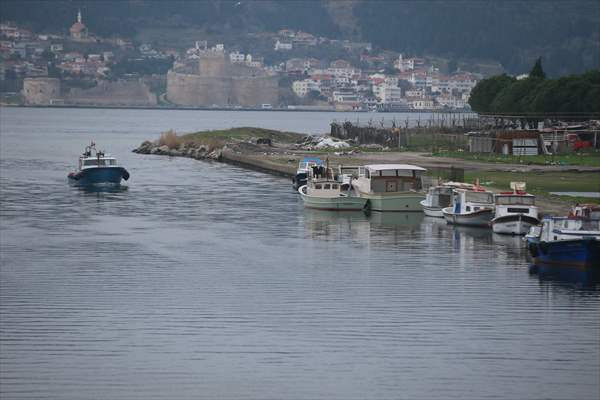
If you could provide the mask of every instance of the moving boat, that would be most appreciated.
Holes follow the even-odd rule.
[[[488,227],[494,213],[494,196],[492,192],[488,191],[476,184],[471,188],[459,188],[453,189],[453,197],[452,206],[443,209],[442,212],[446,221],[451,224],[473,226]]]
[[[351,184],[351,176],[339,174],[337,180],[333,179],[331,170],[329,168],[323,176],[315,177],[311,171],[309,171],[307,184],[302,186],[298,189],[304,203],[305,207],[315,209],[340,211],[345,210],[363,210],[367,201],[367,199],[356,196]]]
[[[420,202],[424,212],[428,216],[440,218],[444,218],[442,209],[450,206],[452,202],[453,189],[463,187],[471,187],[474,185],[456,182],[447,182],[437,186],[433,186],[429,188],[425,199]]]
[[[79,185],[111,184],[116,185],[120,184],[121,179],[128,180],[130,175],[124,167],[118,166],[115,158],[107,154],[103,151],[97,151],[94,141],[88,146],[86,146],[84,153],[79,156],[78,169],[76,172],[69,172],[68,179],[70,183]]]
[[[293,186],[296,191],[302,186],[307,185],[309,173],[313,172],[313,167],[320,167],[324,169],[324,164],[322,160],[318,158],[310,157],[304,157],[299,163],[296,173],[292,179]]]
[[[352,185],[358,196],[367,200],[366,208],[375,211],[422,211],[420,201],[424,199],[424,195],[419,192],[422,187],[422,183],[421,176],[427,169],[417,166],[404,164],[375,164],[363,166],[359,168],[358,178],[352,181]]]
[[[512,192],[503,192],[495,195],[495,217],[491,220],[492,230],[496,233],[523,235],[530,231],[531,227],[539,224],[538,213],[538,209],[535,205],[535,196],[525,192],[525,183],[521,182],[511,182]]]
[[[600,267],[600,219],[570,216],[566,217],[544,217],[541,229],[532,228],[530,232],[526,237],[528,249],[535,264],[551,264],[584,267]]]

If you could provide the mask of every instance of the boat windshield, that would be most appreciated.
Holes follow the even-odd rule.
[[[535,205],[535,198],[528,196],[506,196],[496,196],[496,204],[501,205]]]
[[[472,202],[475,203],[493,203],[493,195],[492,193],[482,192],[467,192],[466,195],[466,201]]]

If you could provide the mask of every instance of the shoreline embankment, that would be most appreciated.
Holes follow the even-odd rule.
[[[278,176],[290,178],[294,176],[299,160],[308,152],[301,150],[294,150],[287,146],[255,145],[244,141],[237,144],[228,143],[220,147],[212,148],[199,143],[189,142],[182,143],[176,148],[170,148],[166,145],[161,145],[157,142],[146,141],[132,152],[143,154],[159,155],[173,157],[184,157],[200,160],[221,162],[256,171]],[[430,170],[432,175],[441,170],[466,170],[495,171],[538,174],[545,172],[587,172],[600,173],[600,168],[589,167],[495,164],[490,164],[447,158],[433,157],[419,153],[385,151],[387,152],[365,152],[348,155],[339,153],[323,152],[311,154],[327,160],[332,167],[339,165],[361,165],[377,163],[406,163],[419,165]],[[542,213],[562,215],[566,214],[574,203],[565,199],[542,196],[538,195],[538,205]],[[497,192],[508,189],[491,186],[490,190]]]

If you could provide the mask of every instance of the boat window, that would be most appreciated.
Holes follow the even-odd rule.
[[[392,176],[397,176],[397,170],[384,170],[380,171],[381,176],[387,176],[385,177]]]
[[[365,176],[366,178],[370,178],[370,171],[367,169],[365,169]]]
[[[466,201],[468,201],[478,203],[493,203],[493,195],[492,193],[480,192],[466,192]]]
[[[508,207],[507,210],[508,212],[513,213],[518,213],[527,214],[529,210],[530,209],[524,208],[520,208]]]
[[[466,211],[471,211],[471,207],[470,206],[466,206]]]
[[[330,189],[330,184],[324,184],[323,188],[327,190],[328,189]]]
[[[112,159],[114,160],[110,160],[110,165],[116,165],[116,160]]]
[[[336,184],[332,184],[331,187],[333,189],[338,189],[338,185]]]
[[[496,197],[496,204],[503,205],[535,205],[535,198],[528,196],[503,196],[505,195]]]
[[[315,189],[322,189],[322,185],[320,184],[315,184]]]

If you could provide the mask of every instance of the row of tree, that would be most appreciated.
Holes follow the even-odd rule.
[[[473,88],[469,101],[470,106],[475,112],[493,114],[583,114],[600,113],[600,70],[591,70],[583,74],[566,76],[555,79],[546,79],[541,66],[541,61],[539,58],[527,78],[518,80],[505,74],[491,77],[481,81]]]

